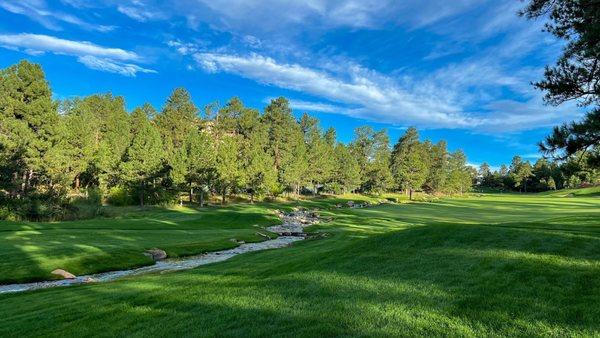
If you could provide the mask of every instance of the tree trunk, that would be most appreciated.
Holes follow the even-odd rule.
[[[413,188],[409,189],[409,200],[412,200],[413,193],[413,189],[411,189]]]
[[[27,171],[23,172],[21,186],[21,192],[24,198],[25,195],[26,197],[26,191],[27,187],[26,183],[27,177]]]
[[[222,190],[222,199],[221,204],[224,205],[225,205],[226,201],[226,192],[227,188],[225,186]]]
[[[75,188],[78,193],[80,189],[80,176],[78,173],[75,178]]]
[[[254,202],[254,192],[253,190],[250,194],[250,203],[253,204]]]
[[[200,207],[203,207],[204,205],[204,190],[201,189],[200,192]]]
[[[189,202],[192,203],[193,201],[194,193],[193,188],[190,184],[189,195]]]
[[[143,180],[140,184],[140,191],[139,196],[140,206],[143,207],[144,207],[144,184]]]

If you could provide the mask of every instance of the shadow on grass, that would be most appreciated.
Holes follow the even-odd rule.
[[[433,226],[416,227],[366,238],[355,238],[339,232],[333,240],[303,242],[291,248],[239,256],[230,261],[186,272],[141,277],[103,285],[94,285],[0,297],[0,335],[31,334],[42,332],[89,334],[183,335],[308,336],[486,335],[593,334],[599,331],[600,274],[598,238],[558,232],[525,232],[520,229],[437,224]]]

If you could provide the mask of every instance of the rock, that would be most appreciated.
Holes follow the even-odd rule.
[[[69,272],[62,269],[56,269],[51,272],[51,274],[62,276],[65,279],[75,279],[76,277],[76,276]]]
[[[352,201],[348,201],[347,203],[348,207],[353,207],[354,206],[354,202]]]
[[[147,256],[152,258],[153,260],[158,261],[163,260],[167,258],[167,253],[163,250],[155,248],[152,249],[148,250],[145,251],[147,252],[143,253]]]

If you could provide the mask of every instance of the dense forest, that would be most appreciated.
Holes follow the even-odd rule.
[[[354,139],[348,144],[337,142],[335,129],[322,130],[317,119],[305,114],[298,120],[294,117],[288,101],[282,97],[272,100],[262,112],[245,106],[239,98],[232,98],[223,106],[209,104],[201,110],[194,105],[188,92],[183,88],[175,89],[158,112],[151,104],[145,104],[128,113],[122,97],[102,94],[56,102],[40,65],[23,61],[0,72],[0,176],[1,218],[58,219],[75,212],[84,205],[108,203],[113,205],[195,203],[203,206],[210,197],[219,196],[223,204],[232,195],[244,196],[251,202],[258,198],[288,195],[355,192],[377,194],[389,191],[404,191],[412,198],[413,191],[424,191],[431,194],[450,194],[468,192],[474,185],[516,190],[551,189],[597,179],[597,173],[583,175],[580,167],[574,168],[567,162],[561,165],[540,161],[533,166],[516,158],[510,166],[493,173],[484,165],[479,172],[468,164],[463,151],[449,152],[445,142],[420,141],[417,129],[410,127],[392,147],[386,130],[376,131],[367,126],[356,129]]]

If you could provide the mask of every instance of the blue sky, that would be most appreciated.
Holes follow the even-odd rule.
[[[543,21],[527,21],[515,14],[524,4],[519,1],[454,0],[404,1],[380,0],[262,0],[182,0],[176,1],[118,0],[3,0],[0,4],[0,66],[4,68],[24,58],[42,64],[57,99],[109,91],[126,98],[128,109],[149,101],[159,109],[174,87],[185,86],[199,107],[215,101],[222,103],[237,95],[248,105],[262,110],[270,98],[283,95],[289,98],[297,115],[307,112],[318,117],[324,127],[335,126],[340,141],[349,142],[356,127],[369,124],[378,129],[386,127],[394,143],[407,126],[418,126],[423,139],[448,140],[450,150],[463,149],[473,165],[486,161],[494,166],[509,162],[514,154],[533,160],[538,157],[536,143],[556,124],[576,118],[582,113],[573,104],[550,108],[542,103],[542,93],[532,88],[530,82],[541,78],[544,64],[552,63],[560,53],[561,43],[541,31]]]

